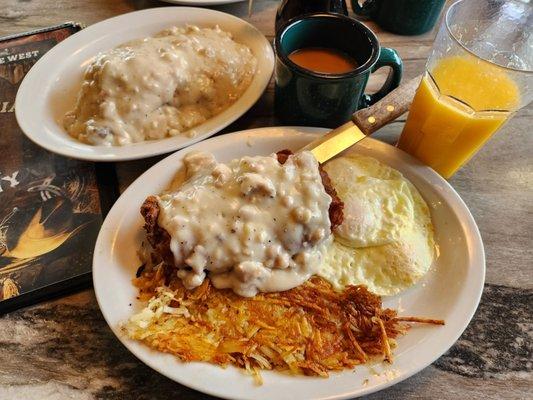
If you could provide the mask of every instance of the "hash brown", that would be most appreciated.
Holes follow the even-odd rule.
[[[371,293],[363,286],[349,286],[342,292],[335,290],[324,278],[314,277],[302,285],[284,292],[259,294],[252,298],[241,297],[229,290],[215,289],[208,279],[199,287],[191,291],[185,289],[178,278],[170,278],[169,267],[162,263],[152,268],[145,268],[134,281],[140,292],[140,300],[150,300],[147,308],[129,320],[123,327],[130,338],[139,340],[158,351],[173,354],[183,361],[203,361],[225,366],[232,364],[249,372],[261,381],[259,370],[277,370],[291,373],[327,377],[330,372],[351,368],[375,358],[392,361],[391,348],[395,348],[395,338],[407,331],[408,327],[393,309],[383,309],[380,297]],[[439,321],[407,317],[410,322],[444,323]]]

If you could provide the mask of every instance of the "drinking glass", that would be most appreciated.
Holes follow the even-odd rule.
[[[416,157],[434,169],[444,177],[449,178],[475,154],[483,145],[516,111],[530,102],[533,96],[533,21],[532,4],[519,0],[460,0],[450,6],[439,30],[426,66],[426,70],[409,111],[409,115],[397,146]]]

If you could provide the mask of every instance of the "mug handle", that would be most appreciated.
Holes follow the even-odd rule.
[[[381,68],[387,66],[391,67],[391,71],[382,87],[374,94],[364,94],[361,103],[361,108],[367,107],[375,103],[380,100],[393,90],[399,86],[403,72],[403,63],[397,52],[393,49],[387,48],[381,48],[379,57],[376,63],[372,68],[371,73],[375,72]]]
[[[367,17],[371,17],[376,10],[377,8],[377,1],[373,0],[367,0],[363,3],[362,7],[359,3],[359,0],[351,0],[353,12],[357,15]]]

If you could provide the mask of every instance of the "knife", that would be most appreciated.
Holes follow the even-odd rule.
[[[421,80],[421,75],[401,85],[386,96],[371,106],[355,112],[350,121],[333,130],[304,147],[299,151],[310,151],[320,163],[324,163],[338,154],[370,135],[383,126],[394,120],[408,110],[419,84]]]

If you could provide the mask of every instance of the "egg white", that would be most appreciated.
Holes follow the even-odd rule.
[[[352,154],[329,161],[325,167],[339,196],[345,204],[343,224],[335,229],[333,241],[327,252],[319,274],[340,289],[348,285],[364,284],[373,292],[380,295],[391,295],[396,294],[415,284],[429,269],[435,257],[435,246],[430,214],[427,205],[417,190],[401,173],[370,157],[356,154]]]

